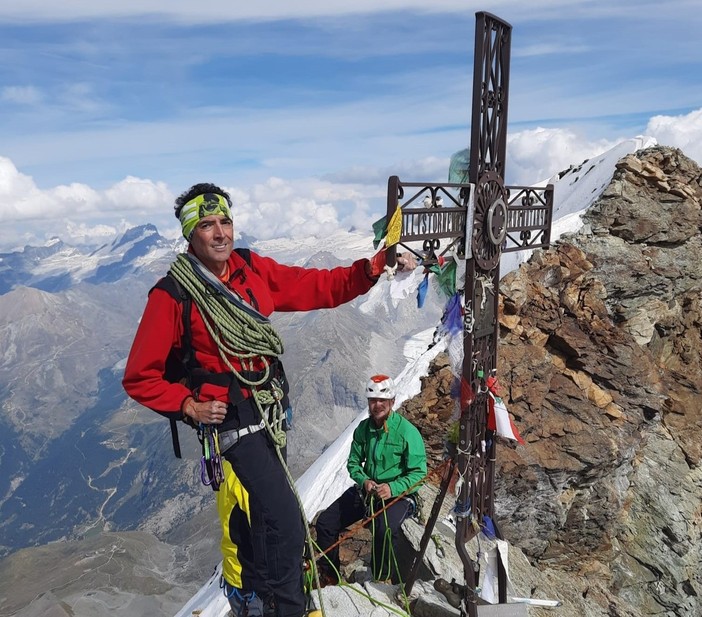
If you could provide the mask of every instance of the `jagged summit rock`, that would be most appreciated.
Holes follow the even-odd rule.
[[[503,304],[499,373],[509,406],[528,445],[523,448],[502,447],[499,451],[498,507],[504,531],[540,568],[563,576],[562,592],[572,614],[613,615],[702,615],[700,565],[702,558],[701,528],[702,470],[700,466],[702,425],[702,171],[678,150],[658,146],[624,158],[608,187],[584,218],[589,226],[506,277],[502,284]]]
[[[523,554],[532,565],[513,574],[515,586],[525,586],[533,595],[562,600],[559,615],[595,617],[664,615],[682,617],[702,614],[702,539],[702,260],[702,170],[679,150],[656,146],[622,159],[609,186],[586,214],[584,228],[543,251],[502,280],[498,374],[506,404],[527,443],[524,447],[501,441],[497,453],[496,507],[501,528],[516,554]],[[420,427],[435,462],[440,455],[443,431],[453,411],[447,358],[439,356],[424,381],[422,393],[404,405],[402,410]]]

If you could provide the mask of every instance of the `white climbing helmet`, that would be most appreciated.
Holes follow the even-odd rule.
[[[371,377],[368,382],[366,392],[367,398],[386,399],[395,399],[395,385],[392,379],[386,375],[379,374]]]

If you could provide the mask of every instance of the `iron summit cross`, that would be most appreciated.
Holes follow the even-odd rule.
[[[401,212],[402,227],[399,244],[421,257],[425,267],[447,258],[465,262],[465,281],[463,291],[463,351],[462,382],[468,394],[461,397],[458,442],[451,458],[405,586],[406,594],[410,593],[454,470],[464,479],[454,509],[457,525],[455,545],[464,567],[465,584],[460,586],[462,595],[461,614],[477,617],[478,564],[469,555],[466,546],[487,519],[494,522],[494,480],[496,455],[495,432],[488,428],[489,378],[495,376],[497,363],[499,266],[502,253],[549,246],[553,200],[553,185],[540,188],[504,185],[511,39],[512,26],[490,13],[478,12],[476,16],[470,150],[467,178],[442,184],[401,181],[396,175],[389,178],[386,221],[390,221],[398,208]],[[498,594],[500,603],[506,603],[506,571],[498,556]],[[395,265],[397,244],[388,249],[387,260],[390,267]],[[421,242],[421,253],[415,248]]]

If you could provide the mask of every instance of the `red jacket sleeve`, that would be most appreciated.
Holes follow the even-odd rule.
[[[294,311],[305,311],[326,308],[332,308],[348,302],[369,291],[376,281],[367,277],[365,269],[367,259],[356,260],[351,266],[342,266],[331,269],[317,269],[283,265],[270,258],[251,253],[251,267],[264,281],[273,300],[275,311],[289,312]]]
[[[131,398],[148,408],[161,413],[174,413],[179,419],[183,402],[192,394],[184,384],[168,382],[165,377],[167,359],[172,349],[180,347],[183,334],[182,305],[165,290],[156,287],[150,294],[128,358],[122,383],[125,390]],[[272,259],[251,253],[251,269],[255,275],[240,283],[236,277],[234,288],[243,285],[241,296],[247,299],[249,290],[261,304],[260,309],[266,316],[275,311],[304,311],[335,307],[367,292],[375,282],[367,277],[365,271],[366,259],[358,260],[350,266],[330,269],[308,269],[280,264]],[[191,317],[191,342],[198,361],[208,370],[219,372],[227,369],[222,363],[197,311],[193,310]],[[244,261],[233,252],[231,266],[241,267]]]
[[[156,288],[150,294],[129,354],[122,383],[125,390],[132,399],[152,410],[163,413],[171,412],[180,417],[182,403],[191,393],[187,387],[179,383],[171,383],[165,379],[166,361],[172,348],[179,346],[182,335],[182,305],[173,298],[164,290]]]

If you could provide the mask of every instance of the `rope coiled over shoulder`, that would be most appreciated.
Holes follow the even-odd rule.
[[[279,389],[275,380],[271,380],[270,368],[273,360],[283,353],[283,344],[279,335],[266,317],[256,312],[231,290],[225,287],[192,255],[180,253],[168,272],[189,294],[201,313],[205,326],[217,346],[220,357],[239,382],[250,389],[260,414],[273,441],[279,447],[285,447],[286,437],[283,427],[284,411],[281,404],[282,395],[276,393]],[[247,377],[241,372],[254,370],[254,360],[260,360],[264,366],[261,377],[255,381]],[[239,369],[234,366],[233,359],[238,359]]]
[[[199,309],[206,327],[216,344],[223,362],[243,384],[254,386],[267,382],[271,356],[275,358],[283,353],[283,343],[276,331],[267,319],[257,319],[241,306],[245,301],[233,299],[231,290],[220,291],[204,280],[203,275],[196,270],[197,266],[193,259],[185,254],[180,254],[170,269],[170,273],[188,292]],[[244,366],[246,359],[261,358],[266,366],[266,376],[259,382],[248,382],[232,364],[229,358],[238,358]]]

